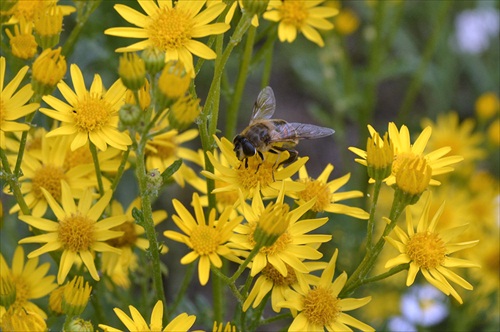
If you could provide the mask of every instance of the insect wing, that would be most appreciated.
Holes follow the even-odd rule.
[[[250,123],[251,126],[256,120],[263,119],[270,119],[275,111],[276,102],[275,97],[273,91],[271,87],[268,86],[262,90],[259,94],[255,102]]]
[[[310,124],[296,123],[289,123],[286,125],[294,129],[289,131],[294,133],[296,139],[313,139],[320,138],[332,135],[335,131],[330,128],[322,127]]]

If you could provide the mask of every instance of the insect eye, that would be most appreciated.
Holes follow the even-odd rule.
[[[250,141],[245,140],[242,145],[243,151],[246,156],[251,156],[255,155],[256,151],[255,147],[249,142]]]

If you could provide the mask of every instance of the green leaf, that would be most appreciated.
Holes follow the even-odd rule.
[[[174,161],[161,175],[164,183],[166,183],[173,174],[179,169],[182,164],[182,160],[181,159],[177,159],[179,160]]]

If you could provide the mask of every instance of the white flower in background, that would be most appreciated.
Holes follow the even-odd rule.
[[[491,8],[478,8],[476,9],[463,11],[456,17],[455,24],[455,36],[458,50],[464,53],[477,54],[482,52],[489,48],[491,40],[495,40],[498,41],[498,36],[500,28],[500,19],[498,10]]]
[[[411,323],[424,327],[432,326],[437,324],[447,317],[449,313],[447,296],[431,285],[414,286],[405,294],[401,297],[401,311],[404,317]]]
[[[417,327],[412,324],[405,319],[404,317],[400,316],[396,316],[391,318],[390,318],[387,324],[387,327],[388,331],[397,332],[416,332],[418,331]]]

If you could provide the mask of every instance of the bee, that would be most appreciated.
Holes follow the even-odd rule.
[[[249,125],[239,134],[233,140],[235,153],[239,160],[245,160],[245,167],[248,167],[248,158],[257,154],[263,162],[264,158],[263,153],[269,152],[278,154],[285,151],[289,151],[289,158],[282,162],[278,165],[291,163],[297,159],[299,153],[293,148],[298,144],[299,140],[320,138],[332,135],[335,131],[329,128],[317,126],[311,124],[293,123],[289,123],[284,120],[278,119],[271,119],[275,111],[276,105],[275,97],[272,88],[268,86],[260,92],[254,105],[251,119]]]

